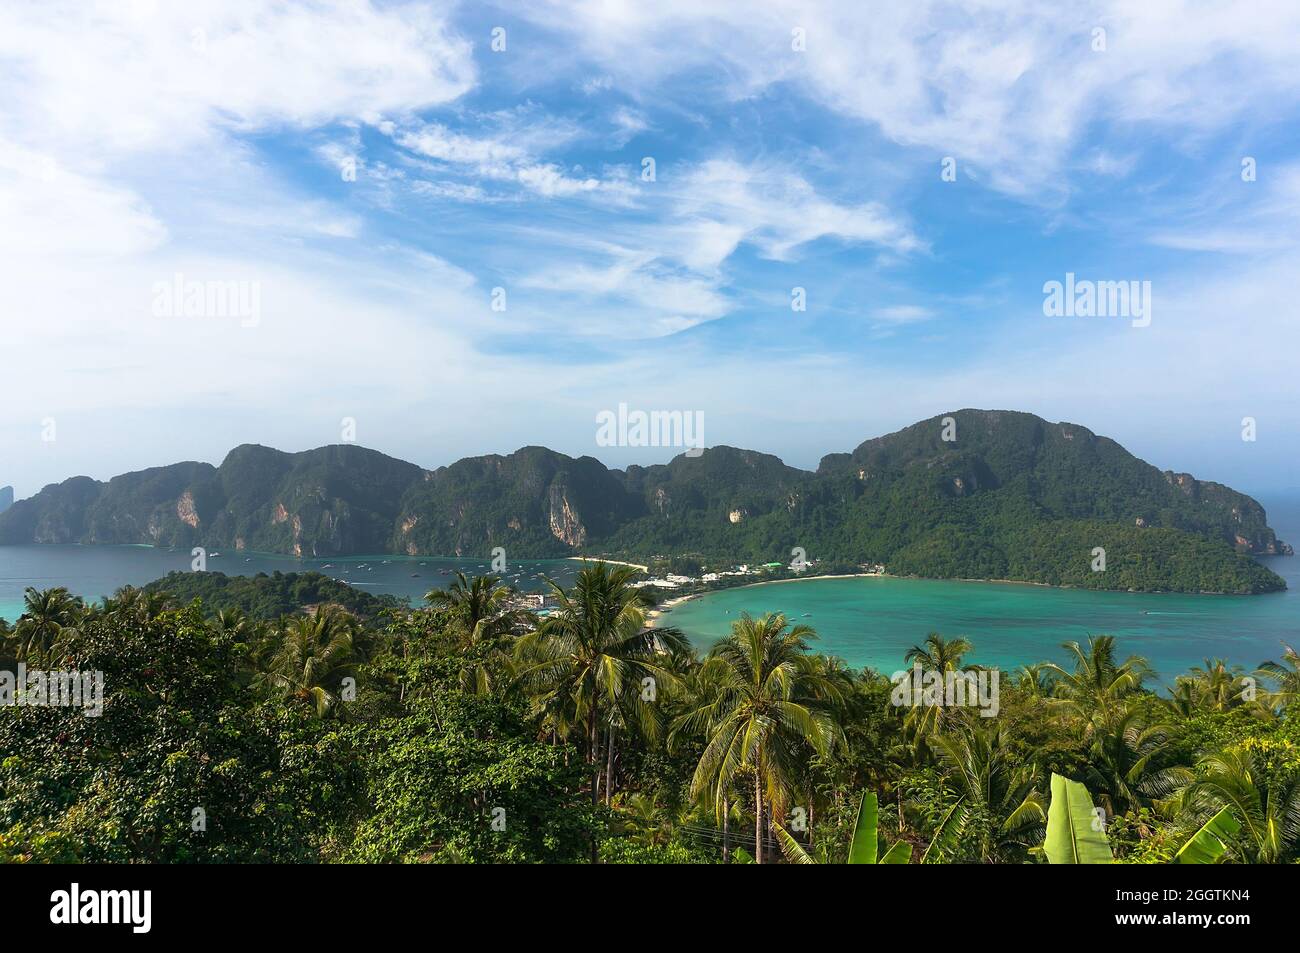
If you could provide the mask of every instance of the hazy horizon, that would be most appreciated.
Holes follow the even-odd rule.
[[[600,447],[594,451],[571,452],[558,447],[546,448],[574,458],[586,456],[595,458],[610,469],[626,470],[629,465],[648,466],[667,463],[686,452],[679,448],[664,447],[644,448]],[[403,456],[362,442],[338,442],[288,447],[256,444],[287,453],[298,453],[330,446],[354,446],[379,453],[431,470],[452,464],[461,459],[494,455],[507,456],[530,446],[548,446],[544,444],[525,444],[509,449],[488,449],[448,459],[431,461]],[[214,458],[187,458],[161,461],[110,473],[70,473],[53,482],[57,483],[69,478],[87,476],[104,483],[117,475],[185,462],[197,462],[220,466],[227,455],[239,446],[249,445],[253,442],[245,442],[231,447]],[[809,463],[794,461],[761,447],[735,447],[741,450],[753,451],[778,457],[785,465],[815,473],[822,457],[829,454],[852,452],[862,442],[896,432],[892,430],[885,433],[865,435],[853,445],[826,449]],[[1252,495],[1268,495],[1281,500],[1300,495],[1300,485],[1288,484],[1250,486],[1226,483],[1234,489]],[[15,485],[15,501],[31,497],[49,484],[45,484],[25,492]],[[1193,476],[1202,481],[1227,483],[1210,474],[1192,472]],[[1134,454],[1159,469],[1186,472],[1174,467],[1169,467]],[[630,456],[628,462],[620,463],[614,462],[619,456]],[[709,443],[708,447],[735,445]],[[1053,423],[1078,423],[1074,421],[1049,421]],[[977,410],[991,410],[995,408],[961,408]],[[0,486],[8,485],[0,478]],[[1098,437],[1110,437],[1099,432]]]

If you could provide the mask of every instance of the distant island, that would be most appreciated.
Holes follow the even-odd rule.
[[[14,488],[11,486],[4,486],[0,488],[0,513],[2,513],[12,505],[14,501]]]
[[[212,611],[235,609],[255,621],[274,621],[282,617],[322,606],[338,607],[361,619],[375,620],[384,609],[407,608],[405,601],[393,596],[377,596],[316,572],[259,574],[255,576],[231,576],[218,572],[173,572],[142,587],[145,592],[166,594],[178,605],[185,605],[197,599]]]
[[[799,470],[766,453],[720,446],[658,466],[611,469],[589,455],[575,458],[541,447],[470,458],[431,471],[356,445],[335,445],[294,454],[250,444],[233,449],[219,467],[191,461],[122,475],[103,483],[82,475],[48,487],[0,513],[0,544],[41,543],[136,544],[265,552],[315,557],[388,553],[485,557],[499,545],[514,559],[601,555],[627,559],[689,559],[702,564],[789,562],[796,551],[821,567],[878,566],[895,575],[1020,581],[1103,589],[1255,593],[1285,589],[1283,580],[1251,557],[1291,553],[1268,526],[1264,509],[1255,500],[1228,487],[1150,466],[1113,441],[1072,423],[1051,423],[1027,412],[967,410],[941,415],[824,458],[815,472]],[[1096,570],[1099,550],[1104,550],[1104,571]]]

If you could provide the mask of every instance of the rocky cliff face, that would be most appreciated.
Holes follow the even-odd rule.
[[[81,476],[47,488],[0,515],[0,542],[147,544],[184,548],[199,545],[301,555],[332,555],[347,552],[382,552],[387,548],[400,497],[422,471],[410,464],[353,446],[330,447],[290,455],[262,447],[248,446],[235,449],[219,467],[190,462],[123,475],[103,483]]]
[[[77,476],[9,507],[0,517],[0,543],[146,543],[187,548],[196,545],[314,556],[390,553],[488,556],[494,546],[504,546],[512,559],[558,557],[584,550],[641,554],[687,552],[748,560],[782,558],[797,544],[816,559],[885,562],[895,553],[930,566],[938,554],[955,552],[951,572],[997,573],[1012,563],[1009,541],[988,538],[989,526],[1020,532],[1050,524],[1089,521],[1143,533],[1182,532],[1254,555],[1286,553],[1256,501],[1225,486],[1154,468],[1085,428],[1014,412],[965,410],[938,417],[824,458],[815,474],[789,467],[771,455],[729,447],[713,447],[697,457],[679,456],[666,465],[612,470],[590,457],[574,458],[540,447],[462,460],[431,471],[353,445],[336,446],[292,454],[252,445],[235,448],[219,466],[190,462],[123,475],[104,483]]]

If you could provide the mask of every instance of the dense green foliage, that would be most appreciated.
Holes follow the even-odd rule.
[[[304,608],[325,605],[339,606],[358,616],[372,618],[385,609],[405,606],[404,602],[394,597],[376,596],[316,572],[258,574],[254,576],[234,576],[211,572],[174,572],[145,586],[144,591],[169,594],[177,603],[185,604],[197,599],[212,609],[237,609],[254,620],[271,621]]]
[[[672,630],[646,629],[645,604],[626,570],[588,566],[546,622],[513,611],[497,579],[463,580],[428,608],[394,611],[366,620],[329,606],[260,623],[221,599],[243,593],[215,585],[200,602],[134,589],[89,607],[62,590],[29,591],[25,611],[12,630],[0,622],[0,671],[63,669],[104,673],[103,711],[97,718],[67,707],[0,707],[0,862],[140,861],[685,863],[878,860],[919,863],[1061,861],[1061,834],[1101,809],[1106,847],[1117,863],[1300,862],[1300,658],[1292,651],[1248,674],[1211,659],[1158,694],[1143,659],[1122,659],[1109,636],[1066,647],[1053,663],[1002,674],[996,715],[963,705],[899,704],[889,678],[815,654],[816,632],[776,616],[738,619],[732,635],[699,659]],[[907,655],[929,675],[975,674],[978,646],[931,633]]]
[[[798,470],[769,455],[722,446],[656,466],[611,470],[591,457],[572,458],[541,447],[463,460],[431,472],[356,446],[334,446],[292,455],[252,445],[236,448],[218,468],[192,462],[125,475],[102,485],[82,476],[48,488],[0,515],[0,543],[83,541],[242,549],[308,555],[384,552],[484,556],[500,545],[515,559],[592,554],[716,563],[788,561],[797,546],[820,566],[880,564],[901,575],[1018,580],[1095,588],[1255,593],[1284,587],[1282,580],[1249,556],[1284,552],[1257,501],[1221,485],[1158,470],[1084,428],[1016,412],[965,410],[928,420],[823,460],[815,473]],[[1093,549],[1106,549],[1107,571],[1092,571]]]

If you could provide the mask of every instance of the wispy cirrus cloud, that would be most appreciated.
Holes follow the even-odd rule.
[[[481,9],[448,3],[358,0],[53,3],[0,7],[0,238],[6,329],[24,351],[59,357],[18,367],[0,417],[1,459],[21,461],[1,482],[32,484],[82,471],[100,475],[181,454],[211,459],[245,439],[300,446],[333,440],[339,414],[361,417],[362,441],[429,464],[533,441],[587,453],[592,410],[625,399],[707,410],[714,439],[804,457],[957,405],[1023,406],[1131,438],[1134,404],[1160,426],[1169,465],[1197,466],[1208,419],[1275,412],[1268,435],[1286,429],[1275,410],[1300,396],[1284,359],[1300,345],[1287,277],[1300,199],[1296,139],[1300,13],[1291,2],[1088,0],[1067,10],[1031,2],[793,2],[527,3],[494,12],[510,28],[510,49],[491,53]],[[1157,317],[1145,332],[1043,319],[1040,287],[1070,270],[1100,278],[1154,278]],[[218,322],[157,322],[146,313],[150,284],[174,275],[261,281],[266,315],[256,330]],[[58,455],[13,449],[46,413],[68,418]],[[1242,155],[1259,156],[1259,182],[1238,179]],[[958,160],[956,182],[939,180],[941,157]],[[807,289],[807,312],[791,309],[792,288]],[[510,297],[506,311],[489,306],[498,287]],[[642,179],[642,159],[654,158],[658,175]]]
[[[7,97],[0,111],[0,129],[11,138],[93,147],[113,153],[182,148],[224,134],[281,125],[309,128],[343,117],[370,117],[451,102],[477,82],[471,44],[449,29],[443,4],[400,3],[382,6],[341,0],[319,0],[307,6],[239,0],[193,0],[182,5],[151,0],[82,2],[55,1],[36,4],[6,4],[0,11],[0,85],[23,89],[23,96]]]
[[[1199,135],[1243,119],[1271,119],[1273,104],[1300,91],[1300,73],[1293,69],[1300,8],[1287,0],[1230,0],[1209,4],[1186,0],[1136,4],[1115,0],[1093,0],[1066,8],[1024,0],[996,3],[938,0],[874,6],[867,17],[853,0],[810,3],[779,0],[759,6],[739,0],[706,4],[674,0],[649,5],[550,0],[525,7],[522,14],[567,36],[618,85],[647,97],[690,98],[701,91],[741,103],[780,87],[795,87],[811,100],[837,113],[868,123],[897,144],[972,163],[991,186],[1029,200],[1058,202],[1069,189],[1068,166],[1082,135],[1102,125],[1126,139],[1135,123],[1155,126],[1180,136]],[[793,49],[795,30],[800,30],[802,49]]]

